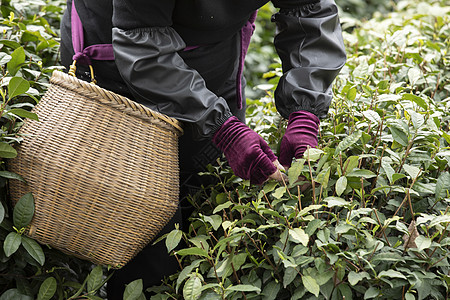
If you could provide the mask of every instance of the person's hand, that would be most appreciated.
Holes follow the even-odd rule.
[[[249,179],[252,184],[262,184],[269,178],[281,181],[284,175],[277,168],[282,168],[274,154],[263,138],[235,117],[230,117],[217,131],[213,137],[213,143],[223,152],[235,174],[243,179]]]
[[[318,143],[318,130],[320,121],[314,114],[306,111],[298,111],[290,114],[287,128],[285,134],[282,139],[280,147],[280,163],[286,168],[290,167],[293,158],[302,158],[304,153],[308,147],[317,147]]]

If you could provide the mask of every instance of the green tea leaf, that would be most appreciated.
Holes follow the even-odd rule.
[[[407,146],[408,144],[408,136],[402,131],[394,127],[390,127],[389,129],[390,129],[393,139],[398,143],[403,146]]]
[[[380,277],[398,278],[407,280],[406,276],[404,276],[401,272],[394,270],[391,269],[386,271],[382,271],[377,275]]]
[[[34,205],[34,199],[31,193],[27,193],[19,199],[19,200],[16,204],[13,211],[13,216],[14,226],[18,229],[20,229],[26,227],[31,221],[33,217],[35,208]]]
[[[446,172],[444,173],[442,173],[438,178],[436,183],[435,196],[435,200],[437,201],[441,198],[447,197],[446,196],[448,191],[450,191],[450,173]]]
[[[450,223],[450,215],[440,215],[442,216],[438,216],[432,219],[428,225],[429,228],[431,228],[439,224],[446,223]]]
[[[140,298],[140,297],[143,292],[143,283],[142,279],[137,279],[128,284],[125,289],[123,297],[123,300],[136,300]]]
[[[357,273],[353,271],[350,271],[349,275],[348,273],[348,277],[349,283],[353,286],[355,286],[360,281],[364,279],[370,279],[370,277],[368,273],[366,272],[359,272]]]
[[[204,257],[208,257],[207,251],[206,250],[195,247],[190,248],[182,249],[176,252],[178,255],[182,256],[191,255],[195,255]]]
[[[422,76],[421,70],[417,67],[413,67],[408,70],[408,76],[411,86],[414,86],[416,83]]]
[[[317,229],[321,226],[322,222],[322,221],[318,219],[313,219],[315,220],[310,221],[307,226],[305,230],[305,233],[310,236],[314,234]]]
[[[0,158],[15,158],[17,155],[17,151],[9,144],[5,142],[0,142]]]
[[[8,85],[8,91],[9,99],[11,99],[28,91],[30,87],[30,85],[28,81],[20,77],[12,77]]]
[[[371,299],[377,297],[380,293],[380,292],[377,288],[373,287],[371,287],[365,292],[364,297],[364,299]]]
[[[7,236],[4,242],[3,247],[4,252],[7,257],[9,257],[17,251],[21,244],[21,235],[15,232],[10,232]]]
[[[366,118],[370,121],[376,124],[377,124],[381,123],[381,119],[378,113],[372,110],[367,110],[362,112],[365,118]]]
[[[268,300],[276,300],[277,298],[278,293],[280,290],[280,284],[279,284],[274,281],[270,281],[265,287],[263,290],[262,295],[263,293],[263,298],[261,299]]]
[[[418,130],[425,124],[425,120],[423,116],[420,114],[412,110],[409,110],[407,111],[411,118],[411,120],[413,124],[414,129]]]
[[[354,144],[361,138],[362,134],[362,132],[358,130],[351,135],[345,138],[340,142],[336,148],[335,153],[334,155],[336,156],[340,153],[348,148]]]
[[[290,284],[291,284],[294,279],[298,276],[298,273],[296,269],[292,267],[287,267],[285,270],[283,278],[283,287],[285,288]]]
[[[9,114],[11,114],[24,118],[26,118],[38,121],[38,117],[35,113],[25,110],[26,109],[16,108],[8,111]]]
[[[40,245],[34,240],[25,236],[22,236],[22,241],[21,241],[23,246],[27,251],[30,255],[32,257],[42,266],[44,265],[45,261],[45,256],[43,251]]]
[[[348,157],[343,166],[344,171],[344,175],[345,175],[352,172],[354,169],[358,167],[359,161],[359,156],[351,156],[349,157]]]
[[[25,61],[25,53],[23,47],[18,47],[20,48],[15,49],[11,55],[11,59],[7,64],[7,68],[9,73],[13,76],[14,76],[21,67],[21,66]]]
[[[6,53],[2,52],[0,52],[0,65],[4,65],[8,63],[12,58],[12,56]]]
[[[226,202],[215,207],[214,212],[213,210],[213,214],[217,214],[216,213],[228,208],[233,205],[233,202],[229,201]]]
[[[294,161],[288,171],[288,177],[290,185],[291,186],[297,181],[302,171],[305,161],[305,159],[300,159]]]
[[[344,234],[355,228],[353,226],[345,223],[340,223],[340,224],[336,226],[335,230],[336,234]]]
[[[196,300],[200,297],[202,290],[201,291],[202,283],[200,278],[196,276],[191,276],[185,284],[183,290],[183,299],[190,300]]]
[[[392,176],[392,183],[394,183],[398,180],[406,177],[406,175],[398,173],[394,173]]]
[[[233,291],[251,292],[255,292],[260,293],[261,291],[261,289],[255,286],[243,284],[237,284],[239,285],[234,285],[227,288],[226,290]]]
[[[348,176],[346,177],[355,177],[368,179],[371,178],[378,176],[375,173],[369,170],[363,169],[359,170],[355,170],[346,175]]]
[[[304,208],[299,212],[299,216],[303,216],[309,213],[310,211],[315,210],[322,208],[322,205],[310,205]]]
[[[415,299],[414,295],[408,292],[405,294],[405,300],[415,300]]]
[[[409,175],[411,179],[414,179],[420,174],[421,170],[422,169],[417,168],[417,167],[406,164],[405,165],[404,163],[403,168],[408,175]]]
[[[343,299],[350,300],[352,300],[352,291],[348,284],[344,283],[340,283],[338,287],[339,291],[341,294]]]
[[[278,186],[278,182],[274,181],[267,181],[265,185],[263,186],[263,190],[265,194],[267,194],[271,192]],[[264,196],[262,195],[257,199],[260,199]]]
[[[347,95],[348,100],[352,101],[356,99],[357,91],[358,90],[354,87],[353,87],[348,91],[346,97]]]
[[[310,148],[305,151],[304,156],[305,159],[311,161],[309,162],[313,162],[319,160],[320,156],[325,152],[321,150],[316,148]]]
[[[303,284],[308,291],[318,297],[320,292],[320,288],[315,279],[310,276],[302,276],[302,280]]]
[[[101,266],[96,266],[90,273],[88,276],[87,285],[88,292],[96,291],[96,290],[100,288],[103,281],[103,271]]]
[[[12,172],[6,171],[0,171],[0,177],[6,178],[9,179],[13,179],[18,180],[22,182],[26,183],[25,179],[20,175]]]
[[[228,201],[228,194],[226,193],[221,193],[216,196],[216,201],[218,204],[222,204]]]
[[[420,235],[415,240],[416,246],[417,244],[417,249],[420,251],[430,248],[432,242],[430,238]]]
[[[210,223],[214,230],[218,230],[222,223],[222,217],[218,215],[204,216],[206,215],[202,216],[208,223]]]
[[[387,178],[388,178],[390,183],[393,184],[393,174],[395,174],[395,170],[392,167],[387,159],[383,158],[381,163],[382,167],[386,174]]]
[[[0,223],[2,223],[4,219],[5,215],[6,212],[4,207],[2,203],[0,201]]]
[[[15,289],[9,289],[2,293],[2,295],[0,295],[0,300],[32,300],[32,297],[24,295],[17,289],[13,288]]]
[[[294,242],[303,244],[306,247],[308,244],[309,240],[309,236],[305,233],[303,229],[299,228],[295,228],[293,229],[289,229],[289,234],[290,240],[292,240]]]
[[[286,187],[282,186],[284,187],[281,187],[277,188],[273,194],[271,194],[275,197],[273,198],[279,199],[283,196],[286,191]]]
[[[49,300],[52,298],[56,291],[57,287],[57,282],[55,278],[53,277],[48,277],[41,285],[38,294],[38,300]]]
[[[165,243],[166,245],[167,251],[170,252],[177,247],[182,237],[182,231],[177,229],[176,229],[174,230],[173,230],[167,235]]]
[[[233,266],[235,270],[239,270],[241,267],[245,262],[247,258],[247,253],[240,253],[238,254],[233,256],[232,261]]]
[[[351,202],[347,202],[345,199],[337,197],[328,197],[323,200],[325,202],[326,202],[328,207],[343,206],[349,205],[350,203]]]
[[[177,293],[181,284],[195,268],[197,268],[203,260],[204,259],[198,259],[193,262],[188,266],[185,267],[180,273],[177,279],[176,290]]]
[[[207,250],[209,249],[208,238],[208,236],[204,235],[198,235],[194,237],[189,239],[189,243],[190,242],[196,246],[196,247]]]

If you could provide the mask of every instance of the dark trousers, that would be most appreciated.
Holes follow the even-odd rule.
[[[106,290],[107,290],[108,300],[122,300],[124,291],[127,284],[137,279],[142,279],[144,284],[144,289],[156,285],[160,285],[163,278],[177,272],[178,268],[178,264],[174,256],[170,256],[167,252],[164,240],[154,245],[150,243],[131,261],[127,265],[120,269],[116,270],[114,274],[107,283]],[[174,216],[158,235],[157,238],[173,230],[175,222],[181,224],[181,209],[179,209]]]

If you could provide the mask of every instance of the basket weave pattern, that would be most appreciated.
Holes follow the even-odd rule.
[[[137,254],[165,225],[177,210],[179,189],[178,174],[178,137],[183,132],[177,121],[155,112],[128,99],[58,71],[54,71],[49,89],[34,111],[39,116],[39,121],[27,120],[19,132],[26,136],[18,148],[18,157],[8,162],[9,169],[23,176],[28,184],[10,181],[10,191],[14,202],[31,190],[35,200],[35,216],[26,234],[38,241],[78,257],[97,263],[121,267]]]

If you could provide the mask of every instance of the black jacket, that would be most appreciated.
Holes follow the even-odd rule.
[[[194,138],[210,137],[223,122],[233,114],[242,114],[236,107],[235,95],[229,96],[235,80],[240,52],[240,30],[253,12],[265,4],[267,0],[145,0],[126,1],[122,0],[76,0],[76,7],[85,29],[85,46],[101,43],[113,43],[115,62],[94,62],[99,85],[133,98],[151,108],[182,121],[192,130]],[[336,6],[332,0],[279,0],[272,3],[281,10],[272,19],[278,24],[274,44],[281,58],[284,74],[280,81],[275,94],[276,105],[280,114],[286,118],[294,111],[307,110],[322,118],[326,116],[331,100],[331,85],[346,59]],[[63,64],[67,66],[71,63],[70,16],[71,0],[68,0],[68,10],[63,18],[61,52]],[[186,46],[201,46],[193,50],[183,51]]]

